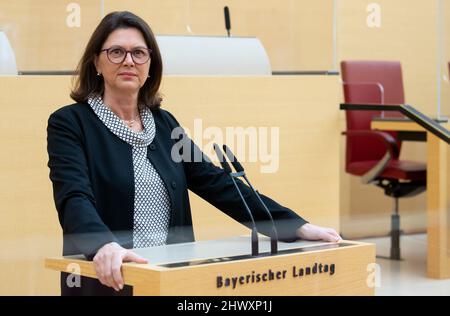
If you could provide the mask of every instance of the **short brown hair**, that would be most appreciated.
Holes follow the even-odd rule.
[[[104,89],[104,84],[102,76],[97,76],[97,72],[94,61],[95,57],[99,55],[103,44],[111,33],[117,29],[124,28],[137,28],[142,34],[148,47],[152,50],[151,55],[151,64],[149,73],[149,77],[139,91],[138,100],[138,105],[144,105],[150,108],[159,108],[162,100],[159,91],[162,78],[162,60],[159,48],[157,44],[156,39],[149,25],[143,19],[132,13],[127,11],[110,13],[104,17],[93,33],[87,45],[83,55],[77,67],[78,76],[74,78],[74,87],[70,95],[76,102],[85,103],[91,95],[103,95]]]

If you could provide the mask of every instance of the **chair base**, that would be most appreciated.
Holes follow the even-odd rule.
[[[400,237],[403,232],[400,229],[400,217],[398,213],[398,199],[395,199],[394,203],[395,203],[394,209],[395,213],[391,215],[391,233],[390,231],[391,243],[390,255],[389,257],[385,256],[375,256],[378,258],[399,261],[404,260],[401,258],[400,243]]]
[[[377,260],[378,259],[381,259],[395,261],[403,261],[406,259],[402,258],[393,258],[388,256],[376,255]]]
[[[395,202],[397,207],[395,213],[391,215],[391,243],[390,258],[393,260],[399,260],[401,259],[400,250],[400,237],[401,233],[400,226],[400,217],[398,213],[398,201],[397,198]]]
[[[391,217],[391,233],[390,231],[391,240],[390,257],[382,256],[376,256],[380,258],[399,261],[402,261],[400,249],[400,237],[402,233],[400,229],[399,200],[402,197],[412,197],[426,190],[426,180],[419,180],[407,182],[400,182],[399,180],[389,179],[379,179],[377,185],[385,190],[385,195],[393,197],[393,211]]]

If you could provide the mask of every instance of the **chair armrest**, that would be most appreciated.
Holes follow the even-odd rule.
[[[362,176],[362,181],[364,184],[368,184],[376,180],[378,177],[384,170],[392,158],[399,158],[399,149],[397,143],[392,135],[385,132],[370,130],[356,130],[354,131],[348,131],[342,132],[343,135],[350,136],[357,136],[372,137],[384,143],[387,149],[386,153],[380,161],[370,170]]]
[[[388,133],[376,130],[355,130],[351,131],[346,131],[342,132],[342,135],[351,136],[372,137],[379,140],[385,144],[386,148],[389,152],[393,158],[398,159],[400,153],[397,142],[396,141],[393,136]]]

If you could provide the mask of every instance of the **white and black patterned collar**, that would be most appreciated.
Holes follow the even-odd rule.
[[[153,116],[150,109],[146,107],[140,111],[141,120],[144,128],[142,132],[136,132],[132,130],[107,106],[104,103],[100,96],[96,96],[88,98],[88,103],[99,118],[109,130],[121,139],[134,147],[145,147],[151,144],[155,136],[155,125]]]

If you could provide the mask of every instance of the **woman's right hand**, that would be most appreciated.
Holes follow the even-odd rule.
[[[107,244],[98,250],[97,254],[94,256],[93,261],[96,273],[99,280],[103,285],[114,288],[117,292],[123,289],[124,283],[121,270],[122,262],[148,263],[148,261],[130,250],[122,247],[117,242],[112,242]]]

